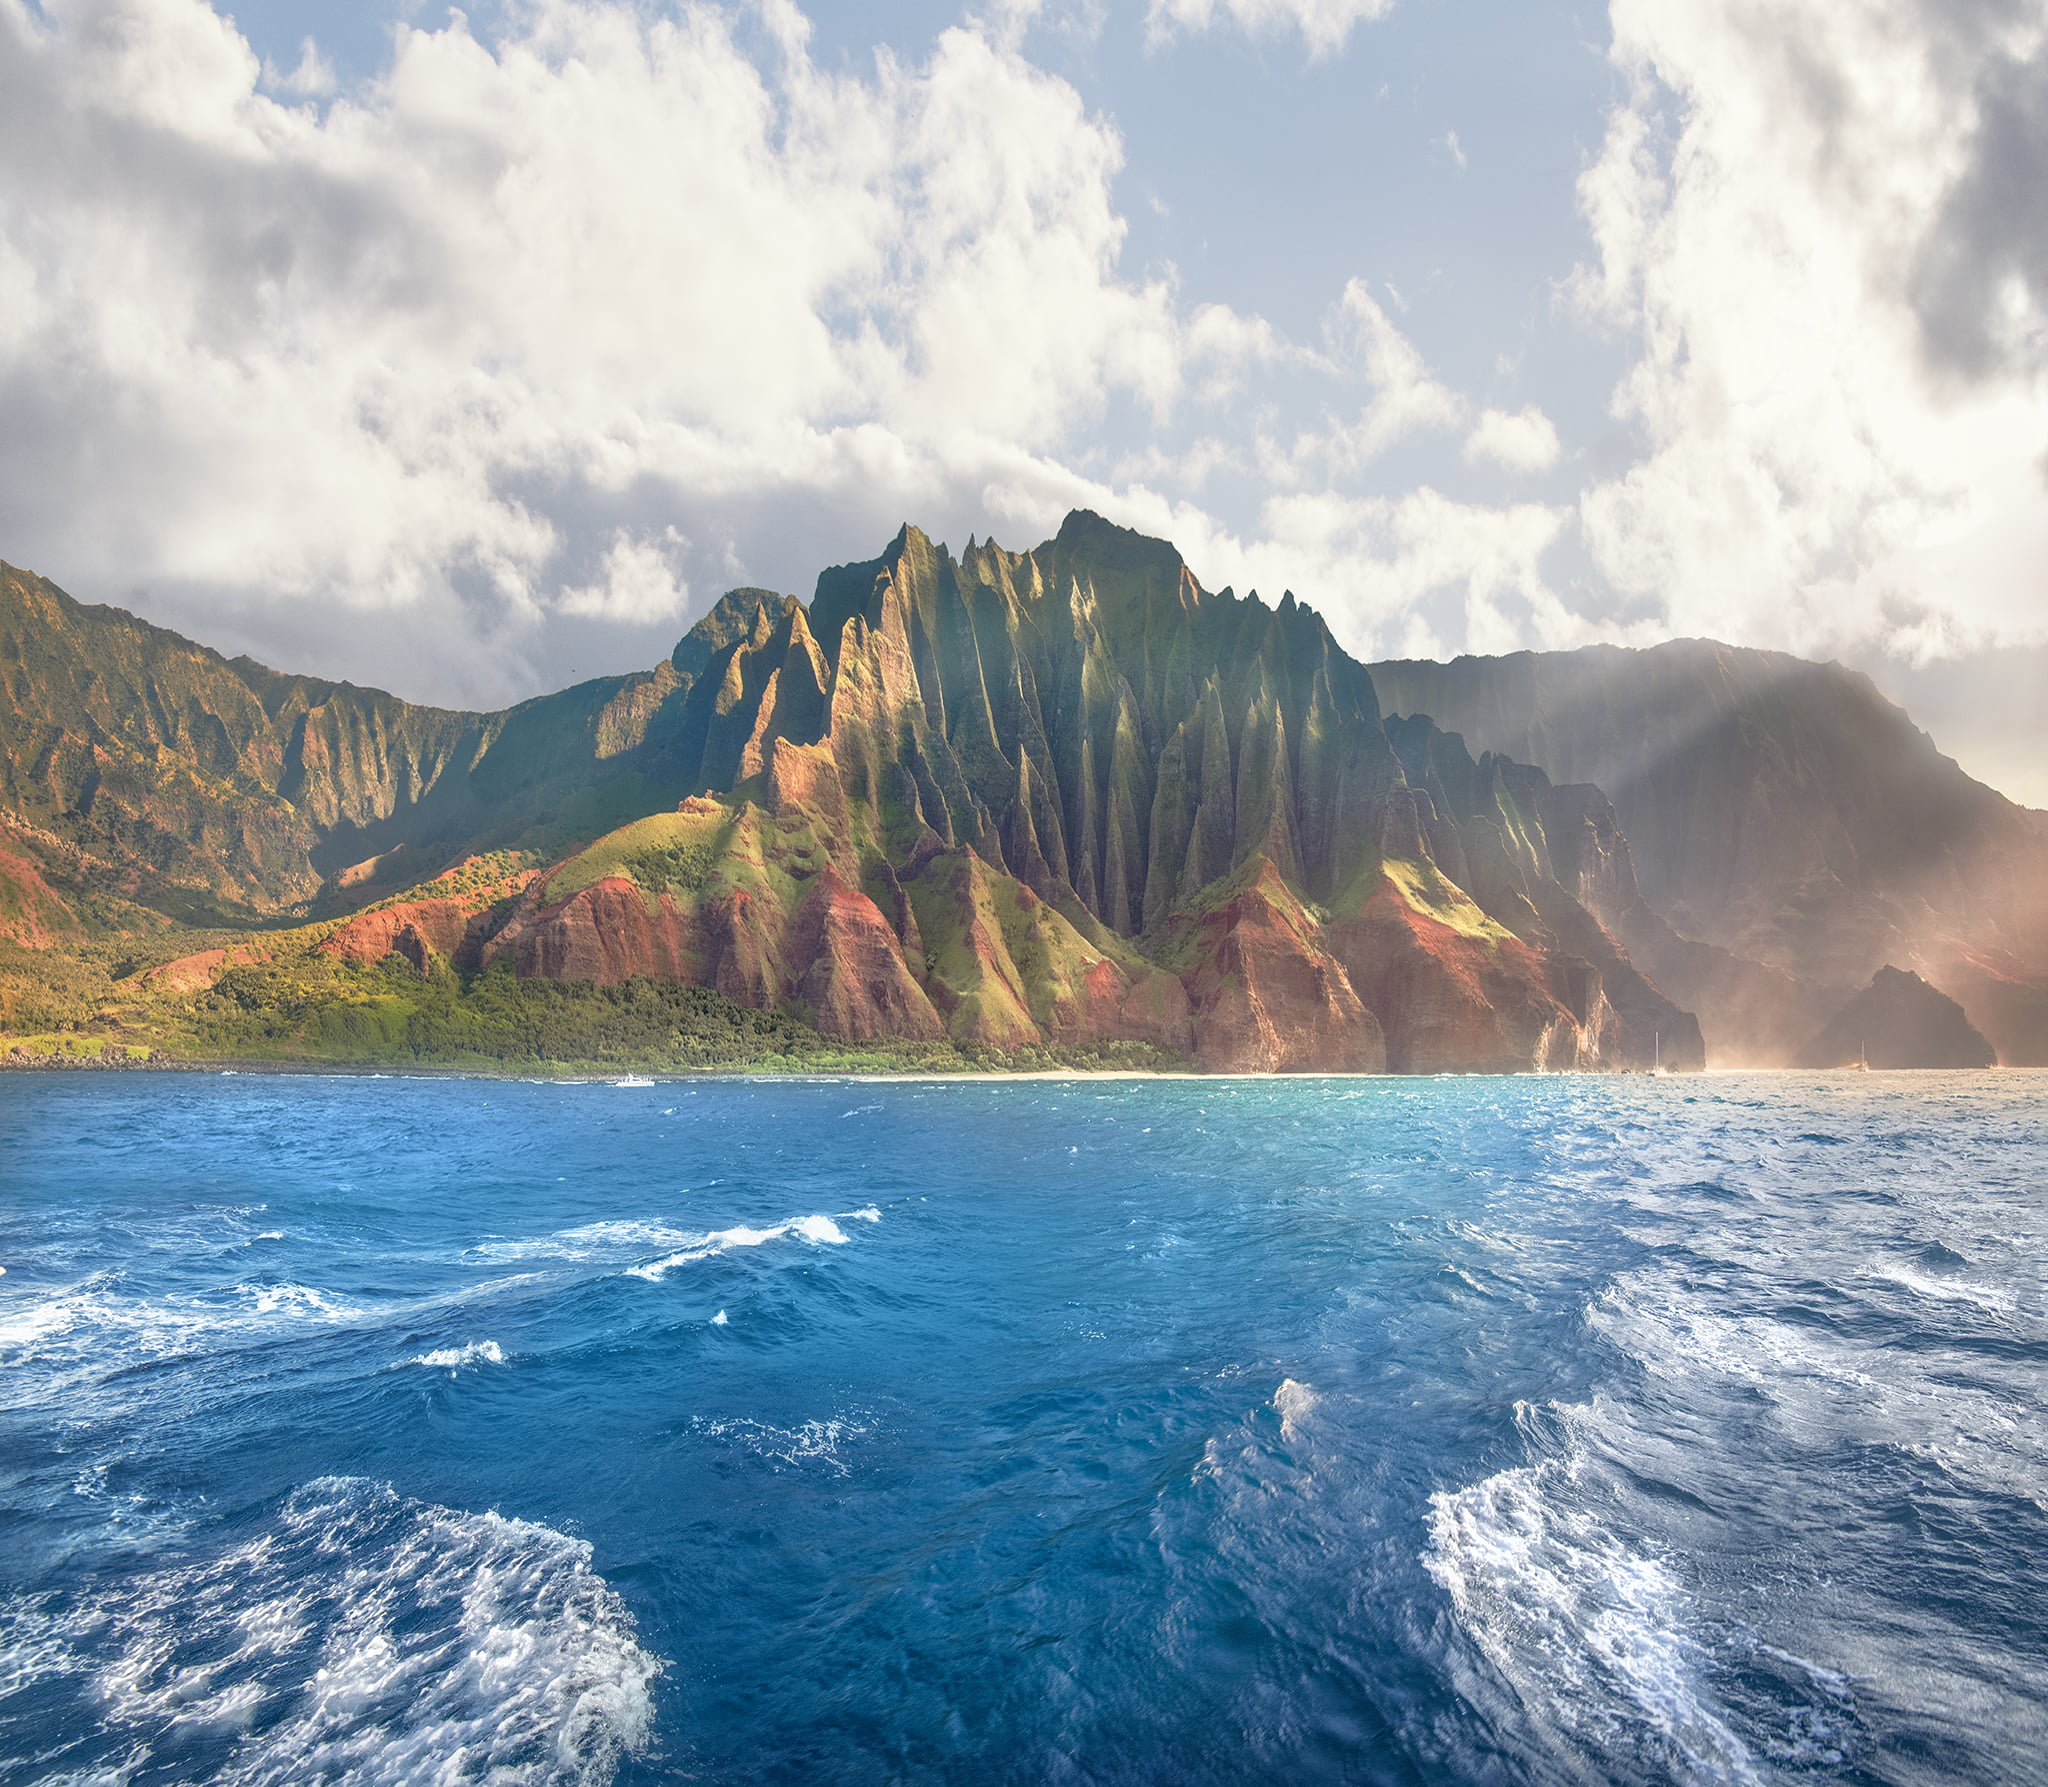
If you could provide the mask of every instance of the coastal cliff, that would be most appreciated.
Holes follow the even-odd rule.
[[[1609,689],[1604,733],[1512,707],[1518,685],[1451,666],[1364,668],[1308,605],[1206,590],[1173,548],[1077,511],[1051,541],[1022,554],[972,540],[958,557],[909,526],[877,558],[825,570],[809,600],[750,587],[730,591],[653,670],[594,681],[496,713],[459,713],[225,658],[116,610],[82,606],[32,574],[0,570],[1,999],[41,1011],[21,962],[105,958],[107,1024],[143,1024],[147,997],[303,1040],[441,1036],[420,999],[481,1000],[492,988],[675,986],[839,1044],[1019,1056],[1115,1048],[1219,1071],[1497,1071],[1702,1066],[1710,1046],[1792,1054],[1854,992],[1835,933],[1824,951],[1781,922],[1776,949],[1758,944],[1757,896],[1693,861],[1731,807],[1727,771],[1629,774],[1621,735],[1642,716]],[[1648,858],[1626,808],[1587,767],[1602,768],[1633,802],[1690,801],[1691,818],[1647,820]],[[1980,798],[1942,847],[1977,861],[2002,812]],[[2011,984],[2025,988],[2032,938],[2013,929]],[[1453,716],[1383,712],[1438,693]],[[1520,719],[1522,752],[1488,743]],[[1797,789],[1837,773],[1823,751]],[[1730,835],[1754,860],[1753,815]]]
[[[2022,808],[1969,777],[1860,673],[1771,652],[1685,639],[1638,651],[1600,645],[1576,651],[1374,664],[1371,675],[1390,712],[1427,714],[1471,743],[1542,767],[1558,781],[1596,784],[1608,798],[1628,848],[1641,899],[1596,898],[1593,903],[1642,967],[1701,1016],[1717,1058],[1781,1065],[1796,1059],[1821,1022],[1887,963],[1904,963],[1956,998],[2008,1064],[2048,1065],[2048,816]]]

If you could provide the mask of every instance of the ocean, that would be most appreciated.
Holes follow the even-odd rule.
[[[0,1076],[0,1778],[53,1783],[1909,1783],[2048,1782],[2048,1077],[1997,1073],[1923,1075],[604,1083],[89,1073]]]

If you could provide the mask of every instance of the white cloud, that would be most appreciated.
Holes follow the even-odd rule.
[[[563,590],[557,605],[563,612],[598,619],[644,624],[675,621],[684,611],[689,601],[689,583],[678,573],[677,564],[690,542],[671,526],[655,538],[638,537],[621,528],[616,534],[602,561],[600,582]]]
[[[1254,36],[1276,35],[1289,30],[1299,32],[1313,56],[1321,57],[1341,52],[1357,24],[1384,18],[1392,9],[1393,0],[1149,0],[1147,15],[1148,35],[1156,45],[1178,34],[1232,27]]]
[[[1392,497],[1348,496],[1326,489],[1275,495],[1262,504],[1255,532],[1232,530],[1201,505],[1136,484],[1098,485],[1045,462],[1018,463],[983,491],[983,506],[1023,538],[1040,539],[1070,507],[1087,506],[1123,524],[1174,541],[1208,586],[1260,591],[1270,601],[1289,588],[1326,616],[1338,638],[1362,659],[1515,649],[1531,644],[1564,649],[1616,634],[1577,615],[1548,581],[1544,561],[1572,521],[1570,508],[1531,503],[1497,507],[1456,501],[1426,486]]]
[[[1362,653],[1703,632],[1821,652],[1881,647],[1912,663],[2048,634],[2048,75],[2048,25],[2016,0],[1706,1],[1681,9],[1615,0],[1616,55],[1631,85],[1579,190],[1596,251],[1571,288],[1585,311],[1633,346],[1615,409],[1645,451],[1568,508],[1461,501],[1497,468],[1532,475],[1561,462],[1556,428],[1538,407],[1481,409],[1445,374],[1446,326],[1431,289],[1361,266],[1308,342],[1207,298],[1170,266],[1126,267],[1118,129],[1017,47],[1074,9],[998,4],[915,59],[813,60],[805,17],[784,0],[760,0],[752,25],[708,2],[665,15],[610,0],[539,0],[489,42],[462,23],[402,33],[377,81],[338,92],[316,45],[280,76],[201,0],[0,0],[0,553],[237,649],[452,699],[498,699],[559,682],[568,645],[606,638],[603,662],[633,662],[717,588],[876,549],[905,517],[962,535],[991,517],[1027,545],[1077,502],[1171,536],[1207,580],[1296,588]],[[1327,50],[1381,6],[1160,0],[1155,29],[1288,30]],[[1568,583],[1550,567],[1573,532],[1599,576]]]
[[[375,639],[404,634],[411,686],[486,698],[548,682],[551,615],[656,622],[690,580],[665,527],[722,547],[770,511],[818,534],[817,563],[952,494],[972,490],[1008,455],[1052,449],[1114,400],[1157,414],[1275,348],[1266,325],[1210,304],[1185,313],[1168,284],[1118,275],[1124,224],[1110,196],[1122,145],[1070,88],[974,30],[949,30],[916,66],[883,55],[866,76],[823,71],[806,56],[807,23],[788,5],[765,6],[774,48],[750,60],[727,13],[704,5],[655,21],[626,6],[548,0],[505,40],[485,45],[456,17],[441,31],[401,31],[387,72],[316,111],[277,103],[263,88],[309,92],[326,78],[316,51],[274,84],[230,24],[196,0],[0,0],[0,520],[8,554],[110,599],[142,600],[169,619],[226,615],[271,656],[372,649],[352,615],[381,614]]]
[[[1560,446],[1554,425],[1540,409],[1530,406],[1512,413],[1496,409],[1485,410],[1465,443],[1464,456],[1468,462],[1487,460],[1513,471],[1531,473],[1550,469],[1560,457]]]
[[[1323,429],[1298,432],[1284,443],[1270,437],[1262,442],[1262,457],[1268,477],[1279,485],[1297,484],[1310,477],[1339,477],[1359,471],[1403,438],[1426,430],[1459,427],[1468,411],[1466,400],[1433,376],[1422,354],[1376,303],[1362,280],[1352,279],[1325,320],[1322,368],[1339,382],[1367,384],[1371,396],[1353,420],[1331,420]]]
[[[1656,602],[1671,626],[1816,652],[1874,643],[1912,658],[2048,634],[2048,504],[2040,460],[2048,425],[2048,65],[2048,18],[2016,0],[1958,7],[1943,0],[1706,0],[1682,7],[1614,0],[1615,56],[1633,84],[1580,191],[1599,255],[1575,285],[1588,308],[1638,335],[1641,352],[1614,405],[1649,443],[1639,465],[1585,493],[1581,522],[1596,564],[1620,591]]]
[[[300,60],[290,71],[280,71],[266,61],[262,78],[266,86],[304,98],[322,97],[334,92],[338,84],[333,66],[311,37],[302,40]]]
[[[865,73],[813,62],[807,20],[785,0],[761,0],[767,48],[746,49],[732,13],[705,3],[661,19],[610,0],[542,0],[489,43],[463,24],[401,33],[377,81],[302,106],[332,81],[316,45],[281,77],[199,0],[0,0],[0,542],[89,597],[125,601],[223,646],[446,700],[503,700],[589,669],[662,650],[693,597],[760,574],[763,552],[798,576],[884,541],[902,519],[985,528],[990,514],[1048,531],[1072,502],[1171,532],[1206,577],[1291,578],[1365,649],[1413,630],[1398,606],[1429,592],[1486,620],[1515,578],[1535,589],[1553,520],[1359,493],[1394,443],[1467,425],[1470,409],[1355,279],[1331,307],[1319,344],[1290,343],[1262,318],[1182,297],[1176,272],[1123,273],[1117,131],[1015,49],[1042,9],[997,5],[987,27],[951,29],[915,64],[881,52]],[[1269,503],[1257,528],[1232,532],[1193,500],[1219,482]],[[1306,381],[1326,415],[1305,429],[1268,405],[1263,374]],[[1142,445],[1101,447],[1110,407],[1135,415]],[[1300,10],[1310,40],[1372,7]]]

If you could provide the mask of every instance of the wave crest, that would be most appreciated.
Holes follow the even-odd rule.
[[[20,1696],[45,1707],[67,1692],[92,1705],[94,1734],[38,1764],[89,1772],[98,1766],[151,1777],[162,1767],[240,1787],[310,1783],[491,1782],[496,1787],[593,1787],[610,1780],[621,1756],[644,1748],[652,1718],[650,1686],[663,1665],[638,1644],[632,1619],[616,1592],[590,1569],[591,1547],[538,1523],[423,1504],[365,1479],[324,1478],[290,1496],[271,1529],[209,1561],[108,1581],[74,1596],[38,1596],[8,1609],[24,1668],[0,1685],[0,1715]]]
[[[436,1349],[414,1357],[410,1363],[428,1367],[454,1369],[483,1363],[504,1364],[507,1358],[497,1341],[488,1340],[471,1343],[459,1348]]]
[[[1450,1597],[1463,1627],[1543,1728],[1564,1739],[1591,1738],[1603,1748],[1648,1740],[1682,1781],[1748,1787],[1762,1781],[1748,1748],[1719,1715],[1698,1677],[1703,1657],[1688,1630],[1686,1594],[1666,1564],[1625,1544],[1570,1500],[1571,1466],[1553,1460],[1504,1471],[1463,1489],[1431,1495],[1430,1540],[1421,1561]]]

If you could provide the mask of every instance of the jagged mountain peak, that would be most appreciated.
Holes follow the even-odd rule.
[[[1731,812],[1747,824],[1823,793],[1841,822],[1806,839],[1831,874],[1860,859],[1890,791],[1939,796],[1910,740],[1835,668],[1780,666],[1714,643],[1379,668],[1407,719],[1383,723],[1380,690],[1308,603],[1205,590],[1173,545],[1075,510],[1051,539],[1022,552],[973,535],[960,556],[907,522],[878,557],[824,570],[809,601],[753,586],[728,591],[654,670],[598,680],[494,714],[464,714],[225,659],[111,610],[87,610],[19,573],[0,573],[9,810],[96,857],[128,892],[175,910],[204,895],[218,916],[354,910],[484,852],[623,865],[580,882],[539,873],[522,895],[520,971],[705,974],[729,959],[748,1000],[864,1025],[861,986],[892,986],[884,1013],[985,1040],[1064,1034],[1063,1001],[1216,1064],[1295,1065],[1385,1057],[1396,1066],[1626,1062],[1655,1037],[1684,1058],[1689,1020],[1628,959],[1640,947],[1665,987],[1741,1026],[1784,1059],[1854,983],[1741,959],[1662,897],[1669,849]],[[1980,890],[1953,875],[1928,898],[2000,999],[2035,1000],[2035,957]],[[1667,742],[1646,844],[1569,748],[1639,750]],[[687,866],[690,897],[648,931],[632,863]],[[1744,782],[1684,746],[1732,726]],[[1755,877],[1738,830],[1733,861],[1683,859],[1686,872]],[[1982,817],[1966,803],[1921,828],[1936,846]],[[618,836],[678,815],[675,841],[614,847]],[[1556,657],[1591,667],[1584,699],[1570,699]],[[2008,880],[2039,890],[2015,846]],[[1322,1042],[1288,1043],[1286,1011]]]

